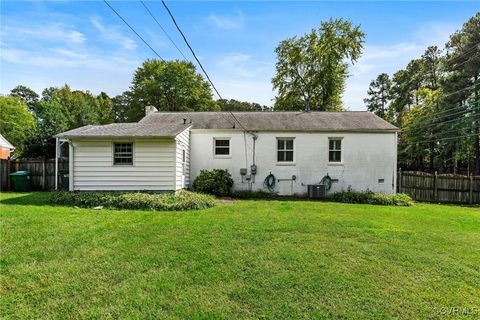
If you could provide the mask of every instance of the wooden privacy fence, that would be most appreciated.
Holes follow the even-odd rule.
[[[0,160],[0,190],[3,191],[11,190],[11,183],[9,174],[18,171],[29,171],[31,174],[31,186],[32,190],[53,190],[55,186],[55,159],[39,160]],[[58,164],[58,170],[68,170],[68,159],[59,159]],[[59,179],[58,186],[62,188],[61,179]]]
[[[404,193],[409,194],[413,199],[418,201],[452,203],[475,204],[480,204],[480,176],[469,176],[446,174],[432,174],[420,172],[405,172],[399,171],[398,176],[398,191]]]

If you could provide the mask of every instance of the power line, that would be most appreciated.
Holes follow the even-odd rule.
[[[464,91],[469,89],[474,88],[479,84],[477,83],[475,83],[467,87],[451,92],[445,95],[441,96],[443,98],[450,96],[456,93]]]
[[[432,133],[431,132],[430,137],[433,138],[433,136],[441,134],[441,135],[445,135],[447,134],[456,132],[457,133],[467,133],[473,131],[480,128],[480,126],[473,126],[471,127],[464,127],[457,129],[458,128],[451,129],[453,130],[441,131],[436,133]],[[409,142],[413,143],[420,142],[423,140],[421,139],[414,139]],[[475,124],[475,122],[473,122],[470,124]]]
[[[449,56],[454,60],[458,60],[458,59],[471,53],[474,51],[479,49],[480,42],[476,43],[474,43],[472,47],[466,51],[456,56],[452,55]],[[453,65],[457,67],[469,61],[468,59],[458,64],[454,62],[453,61]],[[447,56],[448,58],[448,53]]]
[[[165,60],[152,48],[134,28],[115,10],[106,0],[103,0],[106,5],[125,23],[143,42],[143,43],[151,49],[151,51],[163,61],[165,62]]]
[[[422,123],[425,124],[425,127],[431,127],[435,125],[446,124],[444,123],[449,123],[461,120],[468,120],[468,118],[474,118],[476,119],[474,120],[479,120],[475,118],[478,117],[480,116],[480,114],[475,114],[471,116],[462,117],[451,119],[445,121],[435,122],[430,124],[426,123]],[[421,123],[417,124],[419,125],[423,124]]]
[[[476,110],[475,108],[473,109],[465,109],[455,112],[449,114],[445,114],[440,116],[437,116],[441,113],[437,113],[432,115],[424,115],[416,118],[415,120],[418,121],[419,119],[424,120],[422,119],[432,118],[436,118],[436,120],[439,120],[443,118],[447,118],[452,116],[465,114]],[[417,126],[419,124],[439,124],[443,122],[444,121],[429,123],[428,119],[423,121],[421,121],[417,122]],[[455,108],[456,111],[459,108]],[[453,110],[455,109],[450,109]]]
[[[164,0],[161,0],[163,5],[165,8],[176,27],[178,31],[181,35],[184,41],[195,59],[198,64],[205,75],[208,81],[220,99],[224,100],[223,98],[210,78],[208,74],[198,58],[183,32],[179,26],[175,18],[170,10],[166,4]],[[248,131],[241,123],[231,111],[229,111],[229,112],[234,119],[243,129],[243,130]]]
[[[472,133],[474,134],[470,134],[458,136],[445,138],[429,140],[426,141],[410,142],[407,141],[407,144],[421,144],[425,143],[438,142],[446,140],[450,140],[462,138],[474,136],[479,135],[476,133]]]
[[[480,112],[480,109],[477,109],[474,105],[472,109],[467,109],[463,108],[462,110],[458,111],[456,111],[463,107],[459,106],[455,106],[457,107],[454,107],[443,110],[431,115],[422,115],[415,118],[415,120],[431,118],[433,117],[437,117],[437,120],[443,118],[449,117],[454,115],[466,113],[474,111],[476,111]],[[416,124],[427,124],[430,122],[426,121],[421,121]],[[480,100],[476,100],[472,102],[474,104],[478,102],[480,102]],[[455,112],[448,114],[444,114],[449,112],[451,111],[455,111]],[[442,115],[439,117],[437,116]],[[441,123],[443,122],[438,122]]]
[[[174,41],[166,31],[153,14],[144,2],[143,0],[140,0],[141,3],[149,14],[154,20],[166,36],[174,46],[177,50],[183,57],[184,59],[188,61],[188,60],[184,54]]]

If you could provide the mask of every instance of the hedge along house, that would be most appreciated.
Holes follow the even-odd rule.
[[[358,191],[369,190],[382,193],[394,193],[396,189],[397,139],[398,128],[369,112],[235,112],[233,117],[229,112],[158,112],[154,107],[147,107],[147,115],[137,123],[114,124],[82,127],[57,135],[57,140],[69,141],[70,190],[131,190],[172,191],[191,187],[192,182],[202,169],[227,169],[232,175],[235,190],[265,190],[264,179],[272,173],[276,182],[274,191],[281,195],[302,194],[307,193],[307,185],[319,183],[323,177],[328,175],[332,180],[332,192],[350,189]]]

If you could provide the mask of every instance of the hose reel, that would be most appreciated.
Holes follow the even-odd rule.
[[[325,185],[325,189],[326,191],[330,190],[332,185],[332,181],[331,177],[327,174],[327,175],[323,177],[320,181],[321,186],[322,185]]]
[[[270,171],[270,174],[266,177],[264,181],[264,185],[270,192],[274,192],[275,187],[276,183],[276,178]]]

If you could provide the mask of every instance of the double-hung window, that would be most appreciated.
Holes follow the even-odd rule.
[[[214,141],[214,155],[217,156],[229,156],[230,154],[230,139],[220,138],[215,138]]]
[[[132,165],[133,163],[133,144],[131,143],[114,143],[114,155],[113,164],[116,165]]]
[[[294,158],[294,139],[292,138],[277,138],[277,162],[283,162],[281,163],[289,162],[293,162]]]
[[[340,138],[329,138],[329,162],[341,162],[342,157],[341,153],[342,139]]]

